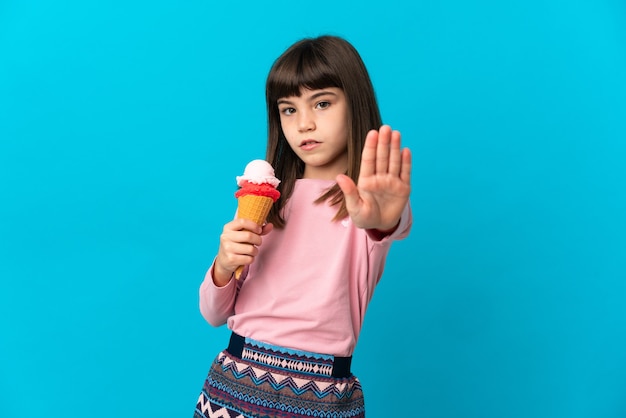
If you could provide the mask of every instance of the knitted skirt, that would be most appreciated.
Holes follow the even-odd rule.
[[[270,345],[233,334],[229,348],[219,353],[213,363],[206,379],[195,409],[194,418],[247,418],[306,417],[331,417],[344,418],[365,416],[363,394],[359,380],[349,372],[349,360],[346,368],[339,360],[347,359],[289,349]]]

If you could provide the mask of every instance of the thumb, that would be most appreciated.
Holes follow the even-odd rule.
[[[269,234],[273,229],[273,224],[271,223],[265,223],[267,224],[263,225],[261,234],[262,236],[265,235]]]
[[[360,201],[360,196],[356,185],[352,179],[344,174],[339,174],[336,178],[337,183],[343,193],[345,198],[346,208],[348,212],[352,212],[358,205]]]

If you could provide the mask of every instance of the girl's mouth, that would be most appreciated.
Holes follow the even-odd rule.
[[[308,151],[313,149],[317,147],[317,146],[321,143],[317,141],[310,139],[312,140],[305,140],[301,142],[300,147],[302,149],[306,151]]]

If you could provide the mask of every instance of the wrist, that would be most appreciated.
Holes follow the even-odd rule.
[[[398,227],[400,223],[399,219],[398,221],[393,227],[389,228],[375,228],[369,229],[367,230],[370,235],[371,236],[377,240],[380,240],[394,233]]]
[[[229,271],[224,269],[215,262],[212,271],[212,275],[213,283],[218,287],[222,287],[229,283],[233,276],[234,272]]]

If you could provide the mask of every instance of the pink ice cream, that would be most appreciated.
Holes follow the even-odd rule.
[[[238,198],[245,195],[253,195],[270,197],[275,201],[280,197],[280,193],[276,188],[280,182],[275,176],[274,170],[270,164],[264,160],[253,160],[247,164],[242,176],[236,176],[237,185],[241,187],[234,195]]]

